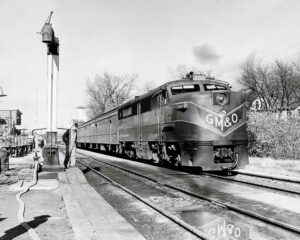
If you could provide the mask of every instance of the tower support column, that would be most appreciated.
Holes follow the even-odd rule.
[[[49,22],[46,22],[42,30],[42,38],[43,42],[47,44],[48,49],[47,58],[47,78],[48,86],[47,113],[47,131],[46,144],[43,150],[44,161],[44,165],[59,165],[59,157],[57,139],[57,96],[59,65],[59,43],[58,38],[55,37],[53,29],[50,23],[52,12],[49,17]]]

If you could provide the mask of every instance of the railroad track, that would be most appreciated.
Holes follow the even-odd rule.
[[[181,169],[171,166],[164,165],[166,166],[159,166],[166,168],[178,171],[183,171],[188,173],[197,174],[202,174],[208,176],[222,179],[226,180],[260,187],[272,190],[291,194],[300,195],[300,180],[271,176],[241,171],[236,170],[232,170],[226,173],[227,175],[221,174],[223,175],[207,172],[202,172],[198,170],[195,170],[180,168]],[[158,166],[158,164],[141,161],[141,162],[146,164]],[[248,179],[236,177],[237,176],[247,176]],[[134,161],[136,160],[128,159],[130,161]],[[96,153],[98,151],[90,151]],[[268,182],[263,180],[270,180]],[[107,153],[102,153],[105,154]]]
[[[300,228],[297,227],[284,222],[269,218],[254,212],[249,211],[231,204],[220,201],[217,199],[211,198],[204,195],[198,194],[194,192],[186,190],[171,184],[166,183],[162,183],[159,179],[141,174],[132,170],[104,161],[95,158],[85,154],[79,153],[82,155],[100,163],[126,172],[153,182],[157,184],[179,192],[199,199],[207,201],[212,204],[223,207],[236,213],[244,215],[252,219],[260,221],[279,228],[283,230],[298,234],[300,235]],[[98,171],[92,170],[96,173]],[[87,167],[85,163],[86,168]],[[101,175],[101,173],[98,174]]]
[[[177,217],[171,214],[159,207],[147,200],[132,191],[125,187],[121,185],[112,179],[100,172],[89,166],[83,162],[80,159],[75,160],[85,167],[92,171],[96,174],[99,175],[104,178],[115,186],[121,189],[137,199],[145,204],[160,214],[161,214],[166,217],[173,222],[185,229],[199,238],[204,240],[208,240],[211,238],[196,228],[188,224]]]
[[[291,183],[296,183],[300,185],[300,179],[298,179],[286,178],[268,175],[265,175],[254,173],[242,171],[234,170],[232,171],[231,172],[235,174],[251,176],[258,177],[266,179],[281,181]]]
[[[213,173],[202,173],[205,175],[212,177],[223,179],[229,181],[237,182],[255,186],[257,186],[277,191],[280,191],[286,193],[294,194],[300,196],[300,180],[284,178],[282,177],[278,177],[267,175],[258,174],[247,172],[235,170],[234,171],[230,171],[228,176],[225,176]]]
[[[300,180],[283,178],[284,177],[278,177],[251,173],[242,171],[234,170],[228,171],[226,177],[223,173],[222,175],[208,172],[202,172],[197,169],[190,169],[178,168],[171,166],[164,165],[158,167],[162,167],[178,171],[183,171],[188,173],[197,174],[202,174],[208,176],[222,179],[226,180],[260,187],[272,190],[291,194],[300,195]],[[156,163],[150,163],[146,161],[138,161],[146,164],[158,166]],[[243,178],[235,177],[238,176],[247,176],[248,179]],[[136,160],[128,159],[130,161],[134,161]],[[98,153],[96,151],[91,151],[92,152]],[[266,181],[263,180],[270,180]],[[105,154],[107,153],[102,153]]]
[[[5,175],[6,178],[0,180],[0,185],[5,184],[6,184],[8,180],[14,176],[15,176],[15,173],[19,170],[15,169],[12,173],[11,171],[8,176]]]

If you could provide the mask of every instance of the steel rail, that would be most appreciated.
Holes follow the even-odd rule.
[[[280,177],[273,176],[269,175],[265,175],[256,173],[247,172],[235,170],[233,170],[229,171],[235,174],[242,175],[244,175],[257,177],[273,180],[282,181],[290,183],[295,183],[300,184],[300,178],[299,180],[295,179]]]
[[[223,206],[223,207],[228,209],[239,213],[245,215],[254,219],[259,220],[272,225],[280,228],[286,230],[299,234],[300,234],[300,228],[278,221],[277,220],[268,218],[256,213],[251,212],[227,203],[224,203],[216,199],[197,194],[187,190],[185,190],[167,183],[163,183],[157,179],[147,176],[146,176],[125,168],[117,166],[113,164],[105,162],[85,154],[81,153],[76,153],[78,154],[89,157],[89,158],[94,160],[111,166],[141,177],[157,183],[162,186],[166,186],[167,187],[197,198],[205,200],[209,202],[218,206]]]
[[[277,191],[281,191],[285,193],[295,194],[296,195],[300,195],[300,192],[296,192],[291,190],[285,189],[279,187],[275,187],[264,185],[259,183],[243,181],[243,180],[229,178],[225,176],[221,176],[216,174],[208,173],[203,172],[205,173],[202,174],[211,177],[213,177],[223,179],[229,181],[241,183],[254,186],[258,186],[260,187],[269,189]],[[275,178],[271,179],[274,180],[279,181],[283,181],[282,180]],[[257,177],[259,178],[260,176],[258,175]],[[294,185],[294,182],[290,182],[293,183]],[[252,176],[255,177],[257,176]],[[262,176],[261,178],[263,178]],[[300,185],[300,182],[299,183]]]
[[[204,233],[198,230],[197,228],[193,227],[185,222],[176,217],[172,215],[160,208],[151,203],[132,191],[116,182],[110,178],[98,171],[87,165],[81,161],[77,159],[76,161],[78,162],[95,173],[106,179],[114,185],[126,192],[137,199],[156,211],[163,215],[183,228],[187,230],[191,233],[200,238],[205,240],[209,240],[211,238]]]

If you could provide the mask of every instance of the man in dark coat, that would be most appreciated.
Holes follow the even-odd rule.
[[[77,129],[78,125],[76,122],[69,130],[68,128],[64,134],[63,133],[62,139],[66,146],[66,150],[64,162],[64,167],[67,168],[70,166],[75,166],[76,160],[76,147]]]
[[[64,167],[66,168],[68,167],[69,157],[69,149],[70,133],[70,129],[67,129],[64,134],[63,133],[62,139],[65,144],[66,148],[65,152]]]

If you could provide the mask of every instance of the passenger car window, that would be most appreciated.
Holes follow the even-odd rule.
[[[176,86],[171,87],[171,89],[172,95],[176,95],[185,93],[194,92],[200,91],[200,88],[198,84],[190,84],[186,85],[182,85]]]
[[[151,110],[151,97],[150,97],[143,99],[141,102],[141,113],[143,113]]]
[[[124,117],[126,117],[132,115],[132,109],[133,108],[129,107],[127,108],[126,108],[122,110],[123,116]]]
[[[161,98],[162,104],[163,105],[168,104],[169,96],[168,95],[168,91],[164,91]]]

